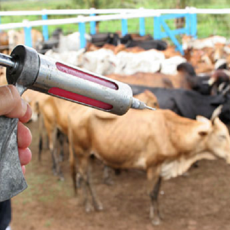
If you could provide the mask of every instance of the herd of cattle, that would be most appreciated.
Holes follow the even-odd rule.
[[[40,135],[39,150],[39,159],[41,157],[43,134],[47,135],[53,162],[53,171],[63,178],[61,167],[61,155],[64,140],[68,140],[71,174],[75,191],[81,187],[85,188],[85,205],[86,211],[94,210],[102,210],[103,206],[97,197],[90,179],[90,167],[92,155],[102,161],[106,166],[116,170],[129,169],[137,169],[146,171],[148,180],[152,181],[152,188],[149,194],[151,199],[150,217],[153,224],[160,224],[160,215],[158,207],[158,195],[162,179],[166,180],[183,174],[196,162],[203,159],[211,160],[221,158],[230,164],[230,138],[229,134],[230,114],[230,69],[230,44],[225,37],[213,36],[203,39],[195,40],[188,36],[183,36],[182,41],[185,55],[183,56],[164,41],[154,40],[150,35],[142,37],[136,34],[129,34],[123,37],[119,33],[113,34],[97,34],[93,36],[86,35],[87,45],[85,49],[80,49],[79,36],[78,32],[65,36],[60,29],[57,29],[47,42],[42,42],[38,32],[33,30],[33,46],[40,52],[55,59],[86,69],[94,73],[105,75],[110,78],[124,82],[130,85],[134,94],[148,105],[159,109],[155,111],[129,109],[126,115],[120,117],[106,113],[36,92],[28,91],[22,96],[30,103],[33,110],[33,120],[39,119],[39,131]],[[22,43],[23,32],[9,31],[7,35],[9,48]],[[106,172],[104,180],[108,181],[108,176]]]

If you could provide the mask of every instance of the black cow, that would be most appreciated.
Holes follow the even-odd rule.
[[[230,96],[221,94],[212,96],[208,95],[202,95],[196,92],[191,90],[180,89],[176,89],[154,88],[134,85],[130,85],[133,91],[134,95],[138,94],[142,92],[147,89],[153,93],[157,97],[159,105],[161,109],[169,109],[180,115],[191,119],[195,119],[197,115],[201,115],[209,119],[210,119],[214,111],[219,105],[223,105],[223,107],[220,115],[220,119],[226,124],[230,124]]]
[[[145,41],[137,40],[133,40],[131,36],[131,35],[128,34],[126,35],[120,39],[121,44],[123,44],[127,47],[140,47],[146,50],[154,49],[161,50],[166,50],[167,48],[167,43],[165,41],[159,40],[152,40],[154,39],[148,40],[143,40]]]
[[[120,43],[120,39],[118,34],[114,33],[96,33],[98,34],[91,35],[92,39],[91,43],[92,43],[97,46],[100,47],[101,47],[106,44],[111,44],[116,46]]]
[[[49,40],[43,42],[39,48],[38,52],[43,54],[47,53],[45,52],[51,49],[55,49],[57,48],[59,44],[60,34],[63,34],[63,32],[61,28],[58,28],[55,30],[54,31],[49,39]]]
[[[219,94],[229,85],[230,81],[230,74],[227,70],[221,69],[216,70],[212,73],[210,75],[202,76],[197,76],[193,66],[189,63],[187,62],[181,64],[177,66],[177,71],[184,73],[186,80],[192,89],[204,95],[214,95]],[[210,84],[210,80],[212,80],[211,82]]]

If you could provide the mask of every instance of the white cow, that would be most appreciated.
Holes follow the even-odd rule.
[[[86,52],[84,55],[83,59],[83,63],[82,68],[86,69],[94,73],[100,74],[102,75],[106,75],[110,74],[114,72],[115,66],[112,60],[113,60],[117,59],[112,50],[101,48],[101,49],[94,51]]]
[[[185,63],[187,60],[184,58],[180,56],[176,56],[166,59],[162,60],[161,64],[161,68],[160,72],[164,74],[168,74],[173,75],[177,74],[177,66],[182,63]]]
[[[62,62],[64,62],[71,65],[76,66],[77,66],[81,67],[82,65],[83,58],[83,54],[85,51],[85,49],[81,49],[77,51],[68,51],[60,53],[54,52],[53,50],[49,50],[44,54],[47,56]]]
[[[67,35],[60,34],[58,48],[57,47],[57,52],[62,53],[60,52],[73,51],[78,51],[80,48],[80,33],[78,32],[74,32],[74,33]],[[87,42],[92,40],[91,36],[89,34],[85,34],[85,38]]]
[[[120,52],[116,55],[116,59],[114,60],[115,64],[115,69],[114,73],[119,74],[130,75],[134,74],[138,72],[149,72],[154,73],[160,70],[160,66],[161,62],[165,59],[163,52],[160,52],[156,50],[148,50],[150,51],[146,51],[138,53],[125,52],[125,51]]]

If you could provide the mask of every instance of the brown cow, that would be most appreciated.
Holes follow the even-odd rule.
[[[25,37],[24,30],[17,31],[15,30],[9,30],[8,33],[9,45],[9,49],[12,50],[15,46],[26,43],[25,42]],[[33,48],[38,49],[43,41],[43,36],[41,32],[35,29],[31,29],[31,33],[32,43]]]
[[[158,73],[146,73],[138,72],[138,73],[131,75],[125,75],[113,74],[107,75],[107,77],[123,82],[128,84],[143,85],[151,87],[173,88],[174,88],[174,86],[170,78],[164,74]],[[173,76],[173,79],[175,79],[175,76]]]
[[[151,200],[150,216],[153,224],[159,224],[160,219],[157,199],[160,187],[161,179],[168,179],[181,175],[188,170],[191,165],[198,160],[207,159],[223,158],[230,164],[230,139],[227,128],[217,117],[211,121],[203,117],[198,117],[197,121],[181,117],[170,111],[164,110],[151,111],[147,110],[140,111],[131,109],[126,115],[119,117],[85,108],[83,108],[70,114],[68,120],[69,130],[68,134],[69,140],[70,161],[72,170],[73,181],[76,189],[76,173],[75,160],[77,157],[78,173],[80,174],[84,188],[86,211],[90,211],[92,207],[88,198],[88,192],[92,197],[95,210],[102,210],[103,208],[94,191],[90,178],[90,164],[89,157],[92,152],[107,165],[116,169],[137,169],[146,171],[148,180],[152,181],[153,190],[150,194]],[[75,118],[77,113],[79,113],[78,119]]]
[[[47,133],[49,142],[49,149],[50,149],[53,162],[53,168],[54,174],[58,175],[60,179],[63,179],[62,171],[61,170],[61,166],[59,162],[59,157],[57,151],[57,144],[59,144],[57,141],[57,135],[58,129],[62,134],[67,135],[68,131],[68,114],[70,114],[72,110],[78,110],[80,111],[85,109],[85,106],[84,106],[57,98],[44,95],[42,100],[39,101],[39,111],[41,114],[40,119],[40,128],[43,121],[44,123],[45,129]],[[149,91],[148,91],[136,96],[136,97],[146,103],[148,106],[157,108],[159,107],[156,96]],[[44,130],[40,130],[40,142],[41,142]],[[39,158],[41,158],[41,149],[39,152]],[[112,115],[115,116],[117,115]]]
[[[57,136],[58,130],[62,132],[65,135],[67,135],[68,127],[67,123],[68,113],[70,112],[71,108],[71,107],[78,106],[76,107],[81,106],[74,103],[57,98],[45,95],[48,96],[43,100],[39,102],[39,108],[41,115],[40,119],[41,119],[40,123],[44,122],[44,126],[48,137],[49,145],[49,149],[51,153],[53,166],[53,170],[54,174],[59,176],[59,179],[64,180],[61,169],[60,158],[57,149],[57,144],[59,144],[57,141]],[[40,130],[40,142],[42,141],[43,131],[45,130]],[[41,158],[41,149],[39,152],[39,158]]]
[[[9,46],[8,35],[6,32],[2,31],[0,31],[0,52],[2,52],[6,50],[8,51],[9,50]]]
[[[132,75],[126,75],[112,74],[106,76],[108,77],[125,83],[139,85],[143,85],[151,87],[172,88],[178,88],[191,89],[191,87],[190,83],[186,77],[187,73],[188,72],[178,70],[178,73],[175,75],[171,75],[160,73],[148,73],[138,72]]]

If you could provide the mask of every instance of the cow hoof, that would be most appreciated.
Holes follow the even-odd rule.
[[[110,179],[105,179],[104,181],[104,185],[105,184],[109,186],[111,186],[115,183]]]
[[[58,180],[61,181],[65,181],[65,179],[62,175],[60,178],[60,175]]]
[[[186,172],[181,175],[184,177],[189,177],[190,176],[189,172]]]
[[[98,203],[93,206],[95,206],[95,210],[98,211],[102,211],[103,209],[103,205],[100,203]]]
[[[93,206],[89,203],[88,202],[85,206],[85,211],[86,213],[90,213],[90,212],[94,211],[94,210]]]
[[[152,220],[152,224],[155,226],[156,226],[160,225],[160,221],[161,222],[159,218],[155,218]]]

